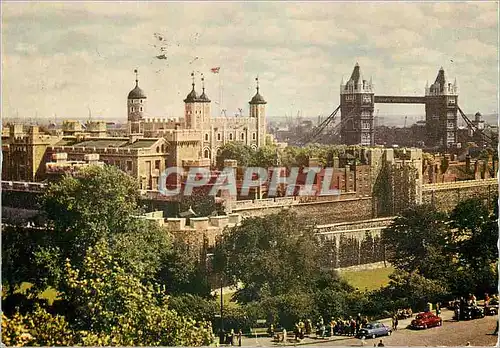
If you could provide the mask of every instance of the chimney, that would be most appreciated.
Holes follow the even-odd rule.
[[[467,154],[465,158],[465,167],[466,173],[470,173],[471,169],[471,158],[469,154]]]

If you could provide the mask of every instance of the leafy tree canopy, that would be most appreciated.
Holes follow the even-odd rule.
[[[436,279],[442,276],[449,271],[448,267],[452,262],[452,256],[449,250],[451,236],[446,224],[447,217],[445,213],[439,212],[433,207],[428,205],[422,205],[407,210],[397,217],[391,225],[382,231],[382,238],[386,248],[388,261],[392,263],[395,267],[407,272],[418,272],[422,275],[431,279]]]

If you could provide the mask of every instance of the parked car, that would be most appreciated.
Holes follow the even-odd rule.
[[[379,336],[388,336],[392,334],[392,330],[390,328],[383,324],[378,322],[371,322],[373,323],[369,323],[365,326],[360,329],[356,337],[361,338],[375,338]]]
[[[441,326],[442,324],[442,319],[431,312],[422,312],[424,313],[419,313],[411,323],[409,328],[418,329],[426,329],[430,327]]]
[[[499,301],[496,299],[491,299],[485,306],[485,313],[483,314],[491,316],[492,315],[498,315]]]
[[[477,306],[466,306],[460,312],[460,320],[469,320],[483,318],[485,315],[485,313],[482,308],[481,308]],[[453,317],[453,319],[457,320],[456,315],[456,313]]]

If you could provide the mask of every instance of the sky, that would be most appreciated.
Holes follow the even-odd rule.
[[[457,79],[459,87],[459,105],[467,113],[497,114],[499,107],[499,35],[497,2],[414,3],[376,2],[175,2],[79,2],[2,2],[2,114],[3,118],[74,119],[102,118],[126,121],[126,95],[135,85],[134,68],[139,70],[139,84],[147,96],[147,117],[183,117],[183,100],[191,89],[191,72],[195,72],[196,90],[201,93],[200,76],[204,73],[206,92],[212,102],[212,115],[219,115],[219,101],[228,116],[234,116],[242,107],[244,115],[248,115],[248,102],[255,93],[255,77],[259,76],[260,92],[267,101],[267,113],[269,117],[300,114],[304,117],[328,116],[338,105],[341,78],[347,81],[357,61],[365,79],[372,78],[376,95],[423,95],[426,82],[433,83],[441,66],[450,80]],[[394,120],[406,115],[414,119],[424,115],[423,105],[395,105],[377,104],[379,115]],[[220,67],[220,74],[210,73],[212,67]],[[154,58],[164,53],[167,59]]]

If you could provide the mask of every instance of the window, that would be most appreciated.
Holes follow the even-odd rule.
[[[243,133],[241,133],[241,140],[244,140],[245,136],[245,134]]]
[[[133,107],[130,107],[129,111],[130,109],[130,112],[133,112]]]
[[[221,139],[221,135],[219,132],[217,135],[217,140],[220,141]]]
[[[140,109],[141,113],[143,110],[143,108],[141,106]]]
[[[256,135],[255,131],[252,135],[252,139],[255,140],[256,140]]]
[[[159,153],[160,152],[160,148],[158,145],[156,148],[156,152]]]
[[[231,132],[229,135],[229,140],[233,141],[231,140],[233,140],[233,135]]]
[[[205,135],[205,141],[209,141],[209,135],[207,132]]]
[[[127,163],[127,171],[132,171],[133,169],[132,165],[132,161],[128,160]]]
[[[143,100],[141,98],[140,103],[143,103]]]
[[[115,166],[119,167],[120,169],[121,165],[121,161],[119,160],[115,160]]]
[[[161,146],[161,152],[165,152],[165,146],[163,143]]]
[[[210,157],[209,154],[210,156],[209,151],[207,148],[204,152],[204,158],[208,158]]]
[[[160,168],[160,162],[162,161],[158,160],[155,160],[155,169],[159,170]]]

